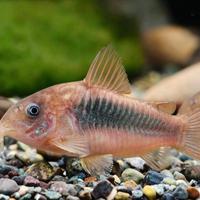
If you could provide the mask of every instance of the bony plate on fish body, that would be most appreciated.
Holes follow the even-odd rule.
[[[160,170],[165,164],[164,160],[170,146],[176,148],[196,158],[200,158],[200,137],[199,133],[200,127],[200,108],[194,109],[190,112],[175,116],[171,115],[175,108],[175,104],[166,102],[143,102],[132,97],[130,85],[120,59],[111,46],[102,49],[94,59],[84,80],[76,82],[58,84],[40,91],[19,101],[8,110],[0,122],[0,131],[1,137],[6,136],[10,136],[33,147],[51,154],[60,155],[75,156],[80,158],[83,167],[89,174],[106,174],[110,172],[112,167],[113,157],[124,157],[141,156],[152,168]]]

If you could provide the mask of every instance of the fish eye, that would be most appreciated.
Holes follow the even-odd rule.
[[[30,117],[35,117],[39,115],[40,111],[40,106],[35,103],[33,103],[29,104],[26,108],[26,114]]]

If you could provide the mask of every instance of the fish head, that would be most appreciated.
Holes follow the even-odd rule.
[[[59,98],[56,98],[57,94],[56,92],[56,88],[52,87],[40,91],[32,95],[21,100],[17,103],[11,107],[9,109],[2,118],[0,122],[0,136],[9,136],[36,148],[45,142],[52,134],[56,132],[56,122],[57,104],[59,104]]]

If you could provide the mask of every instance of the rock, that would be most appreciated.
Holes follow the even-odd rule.
[[[138,183],[142,180],[144,179],[144,175],[138,171],[134,169],[130,168],[126,168],[128,169],[125,169],[122,173],[121,177],[123,181],[133,180],[137,183]]]
[[[150,170],[151,171],[148,171],[144,179],[144,182],[148,185],[160,184],[164,178],[165,177],[164,175],[154,171]]]
[[[92,200],[91,191],[92,193],[92,188],[86,187],[85,186],[84,190],[80,191],[79,195],[80,199],[87,200]]]
[[[88,176],[90,177],[86,177],[84,180],[84,182],[89,183],[89,182],[93,182],[97,181],[97,178],[94,176]]]
[[[177,187],[178,185],[182,185],[182,186],[187,188],[188,187],[188,183],[187,185],[186,181],[182,180],[177,180],[176,183]]]
[[[116,194],[114,199],[117,200],[128,200],[130,196],[128,193],[122,192],[117,192],[117,194]]]
[[[179,159],[183,162],[189,160],[191,160],[191,157],[188,156],[184,154],[183,154],[179,156]]]
[[[119,185],[121,182],[120,178],[116,175],[113,175],[114,180],[114,184],[115,184]]]
[[[74,196],[68,195],[66,199],[67,200],[79,200],[81,198]]]
[[[77,192],[74,185],[72,184],[68,184],[64,182],[60,181],[54,181],[56,182],[52,182],[50,186],[50,188],[51,190],[59,193],[65,196],[69,195],[76,196],[77,194]]]
[[[161,199],[162,200],[175,200],[174,196],[172,196],[174,195],[170,193],[167,193],[163,194],[163,195]]]
[[[0,200],[9,200],[11,198],[9,196],[2,194],[0,194]]]
[[[132,189],[131,188],[127,188],[126,186],[121,185],[116,187],[114,188],[116,188],[118,192],[122,192],[129,193],[131,196],[132,194]]]
[[[34,186],[35,187],[40,185],[40,181],[37,179],[31,176],[26,176],[24,180],[24,185],[29,186]]]
[[[40,194],[36,194],[34,198],[34,200],[46,200],[48,199],[44,196]]]
[[[51,180],[52,181],[60,181],[67,182],[69,180],[67,179],[69,178],[58,175],[55,175]]]
[[[182,186],[178,186],[173,193],[174,198],[176,199],[183,200],[188,199],[188,193],[186,188]]]
[[[162,184],[157,184],[159,185],[154,185],[152,186],[155,190],[158,195],[161,196],[164,194],[164,185]]]
[[[198,181],[192,179],[189,184],[191,186],[197,186],[198,185]]]
[[[163,170],[160,172],[163,176],[168,177],[174,179],[174,177],[172,173],[168,170]]]
[[[134,189],[136,189],[134,188],[138,185],[137,184],[136,182],[132,180],[127,180],[129,181],[125,181],[123,184],[124,186],[133,190]]]
[[[44,194],[47,198],[51,200],[55,200],[59,199],[62,195],[60,193],[53,191],[48,191],[48,190],[44,192]]]
[[[26,194],[20,198],[18,199],[21,200],[28,200],[32,198],[32,195],[29,193]]]
[[[38,162],[33,164],[26,170],[26,174],[31,176],[35,178],[43,181],[47,181],[51,179],[52,177],[56,172],[54,169],[49,163],[45,162]]]
[[[22,176],[16,176],[12,177],[12,181],[13,180],[19,185],[23,185],[24,181],[24,180],[26,176],[20,175]]]
[[[148,185],[147,185],[143,188],[143,192],[146,197],[150,200],[152,200],[156,199],[156,191],[152,186]]]
[[[129,167],[127,163],[124,161],[120,159],[116,160],[115,159],[113,163],[112,174],[116,174],[116,175],[120,176],[123,171],[127,168]]]
[[[176,188],[176,186],[174,185],[169,185],[165,184],[164,187],[165,190],[171,192],[175,190]]]
[[[200,179],[200,165],[195,165],[193,166],[184,167],[186,168],[183,170],[183,173],[187,179],[189,181],[193,179],[197,180]]]
[[[137,200],[141,199],[143,196],[143,191],[141,190],[133,190],[132,193],[132,199]]]
[[[0,174],[5,175],[6,175],[11,171],[15,171],[17,174],[18,170],[18,169],[12,166],[6,165],[0,165]]]
[[[176,171],[175,170],[174,175],[175,180],[186,180],[185,176],[181,173]]]
[[[96,185],[91,193],[92,197],[96,199],[100,198],[111,199],[109,200],[113,199],[117,192],[113,185],[110,182],[106,181],[102,181],[100,182]]]
[[[14,197],[18,199],[19,198],[27,193],[28,193],[29,189],[29,188],[23,185],[19,187],[21,188],[16,192],[13,194]]]
[[[0,193],[7,195],[10,195],[18,191],[19,189],[19,187],[16,182],[10,179],[5,178],[1,178],[0,181]]]
[[[197,199],[200,195],[199,191],[194,187],[191,187],[187,188],[188,195],[190,199]]]
[[[169,177],[165,177],[162,182],[162,183],[170,185],[176,185],[176,181],[174,179]]]
[[[130,158],[126,158],[125,160],[130,166],[139,170],[143,170],[144,168],[145,161],[141,158],[139,157],[134,157]]]

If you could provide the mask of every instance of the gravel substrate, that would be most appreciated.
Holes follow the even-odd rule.
[[[148,200],[161,199],[165,200],[182,199],[198,199],[200,190],[200,162],[192,159],[175,151],[171,151],[172,155],[169,161],[169,167],[159,172],[151,170],[142,159],[138,157],[125,159],[114,160],[113,171],[109,177],[99,176],[101,177],[93,177],[85,173],[81,167],[79,160],[72,158],[57,158],[45,156],[45,158],[34,150],[31,149],[27,146],[20,143],[15,144],[11,144],[5,154],[4,158],[0,159],[0,200],[13,200],[17,199],[22,200],[30,200],[28,199],[41,200],[51,199],[60,200],[76,200],[81,199],[86,200],[97,199],[101,200],[106,199],[126,200],[130,199],[141,200],[150,199]]]

